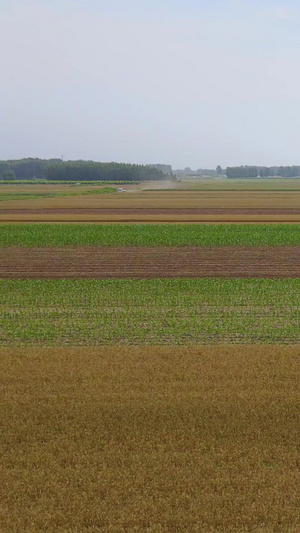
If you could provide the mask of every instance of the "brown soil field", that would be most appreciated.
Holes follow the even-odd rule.
[[[223,532],[296,533],[300,531],[299,411],[300,347],[223,346],[194,348],[133,348],[1,349],[1,410],[3,429],[1,441],[1,494],[0,529],[4,532],[66,532],[139,533],[178,532],[182,533]]]
[[[12,200],[0,202],[0,221],[5,222],[121,222],[145,223],[158,222],[164,223],[177,222],[205,222],[209,223],[218,222],[224,223],[263,222],[300,222],[300,191],[274,191],[260,191],[256,192],[240,191],[156,191],[128,192],[124,194],[91,195],[50,198],[41,198],[30,200]]]
[[[0,249],[0,278],[36,279],[41,278],[55,279],[90,278],[99,279],[122,278],[135,278],[139,279],[154,278],[185,278],[212,277],[235,278],[300,278],[300,247],[245,247],[239,246],[211,247],[125,247],[68,247],[38,248],[12,247]]]
[[[300,223],[300,216],[290,215],[281,216],[273,215],[246,215],[242,216],[238,215],[225,216],[221,215],[200,215],[183,216],[177,215],[172,216],[166,215],[151,216],[139,215],[135,215],[129,216],[116,214],[115,216],[107,215],[97,216],[88,214],[76,215],[63,214],[61,215],[38,215],[34,214],[30,215],[0,215],[0,223],[12,224],[29,223],[43,223],[84,224],[146,224],[168,224],[172,223],[177,224],[278,224],[282,223],[287,224],[291,224]]]
[[[157,191],[128,192],[123,194],[117,194],[74,196],[68,196],[52,198],[42,198],[23,200],[9,200],[1,202],[0,209],[14,209],[75,208],[95,209],[102,208],[112,208],[117,209],[130,208],[134,209],[149,208],[171,208],[175,209],[184,208],[242,208],[263,209],[267,208],[280,209],[300,209],[300,191],[196,191]]]
[[[260,215],[276,215],[280,216],[287,215],[300,215],[300,209],[260,208],[259,209],[253,208],[177,208],[175,209],[170,207],[168,208],[91,208],[87,212],[92,215],[148,215],[207,215],[226,215],[230,217],[232,215],[249,215],[253,214]],[[1,214],[4,215],[8,214],[11,215],[16,213],[30,215],[34,212],[34,214],[40,214],[44,215],[51,214],[59,215],[64,214],[78,215],[86,212],[86,208],[82,207],[83,208],[58,208],[28,209],[0,209]]]
[[[300,209],[292,208],[288,209],[278,208],[175,208],[90,208],[80,207],[74,208],[68,208],[54,208],[28,209],[24,208],[16,209],[0,209],[0,221],[5,222],[97,222],[111,223],[109,222],[130,223],[148,222],[155,223],[190,223],[205,222],[210,223],[219,222],[223,223],[240,222],[250,222],[257,223],[262,222],[276,223],[280,222],[291,223],[295,223],[300,222]]]

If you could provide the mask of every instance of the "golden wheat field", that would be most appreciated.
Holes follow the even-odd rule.
[[[211,346],[194,348],[148,347],[1,349],[1,383],[3,403],[2,417],[6,430],[1,441],[2,469],[1,497],[2,503],[0,530],[4,532],[101,532],[105,533],[140,532],[150,533],[167,532],[226,532],[295,533],[300,531],[299,408],[300,347]]]

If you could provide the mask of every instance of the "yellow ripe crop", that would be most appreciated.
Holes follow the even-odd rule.
[[[2,402],[6,407],[2,411],[1,460],[1,503],[0,530],[4,532],[31,532],[172,533],[228,532],[299,533],[299,518],[299,347],[222,346],[194,348],[154,347],[19,349],[1,349]]]

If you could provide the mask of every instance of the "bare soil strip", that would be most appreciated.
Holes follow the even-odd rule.
[[[37,279],[41,278],[54,279],[68,279],[91,278],[95,279],[126,278],[148,279],[155,278],[187,278],[210,277],[235,278],[300,278],[300,247],[250,247],[228,246],[226,247],[70,247],[36,248],[12,247],[0,249],[0,279]]]
[[[175,532],[188,533],[212,532],[300,533],[299,461],[299,347],[272,346],[252,346],[184,348],[157,348],[125,347],[105,348],[1,349],[1,388],[3,433],[0,444],[2,470],[0,492],[1,501],[0,528],[2,532],[58,532],[141,533]]]
[[[50,222],[55,223],[64,222],[73,223],[77,222],[86,223],[300,223],[300,208],[252,207],[243,207],[239,208],[229,207],[193,207],[189,208],[167,207],[159,207],[155,208],[149,207],[138,208],[134,207],[94,207],[90,206],[80,207],[40,207],[34,208],[6,208],[0,209],[0,222],[12,223],[17,222]]]
[[[91,208],[83,207],[69,208],[66,207],[62,208],[35,208],[37,209],[18,208],[0,209],[0,215],[16,214],[25,214],[30,215],[34,214],[53,215],[68,214],[79,215],[83,214],[98,215],[139,215],[143,216],[156,215],[244,215],[276,215],[280,216],[287,215],[300,215],[300,208],[239,208],[212,208],[208,207],[192,208],[174,208],[170,207],[152,208]]]

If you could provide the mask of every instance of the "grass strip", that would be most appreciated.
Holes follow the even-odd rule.
[[[0,280],[0,345],[32,345],[36,344],[59,345],[191,345],[230,343],[300,343],[300,279],[267,280],[263,279],[203,279],[193,280],[110,280],[106,281],[90,280],[33,280]]]
[[[164,191],[172,192],[190,192],[194,191],[217,192],[299,192],[300,188],[276,188],[278,189],[270,188],[220,188],[214,187],[216,188],[196,187],[192,187],[188,188],[171,188],[151,189],[147,189],[143,192],[158,192]]]
[[[243,246],[300,246],[300,224],[254,225],[250,224],[236,225],[232,224],[226,225],[219,224],[211,225],[182,225],[178,224],[162,225],[149,225],[137,224],[133,225],[111,224],[104,225],[94,224],[88,225],[78,224],[74,225],[56,224],[0,224],[0,247],[15,246],[25,246],[29,247],[44,246],[149,246],[228,246],[232,245]]]
[[[133,181],[129,180],[119,180],[121,181],[113,180],[97,180],[99,181],[93,180],[90,181],[86,180],[53,180],[38,179],[34,180],[0,180],[0,185],[5,185],[9,186],[14,185],[58,185],[62,184],[66,185],[70,185],[79,184],[83,186],[90,185],[120,185],[124,184],[133,185],[141,182],[134,180]]]
[[[6,201],[19,200],[28,200],[42,198],[51,198],[71,196],[78,196],[91,195],[106,194],[115,193],[116,189],[112,187],[103,187],[105,188],[86,190],[82,191],[78,190],[70,190],[66,192],[57,192],[49,193],[45,192],[37,193],[27,193],[23,192],[17,193],[8,193],[0,191],[0,202]]]

